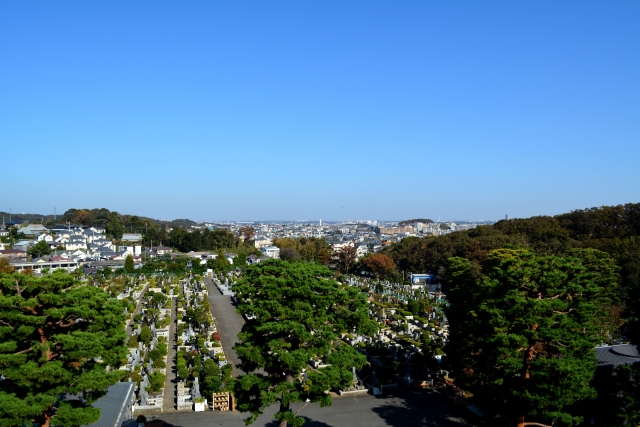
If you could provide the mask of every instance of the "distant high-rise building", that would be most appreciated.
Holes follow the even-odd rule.
[[[505,216],[505,220],[509,220],[509,216],[507,213]]]
[[[322,226],[322,219],[320,219],[319,222],[319,226]]]

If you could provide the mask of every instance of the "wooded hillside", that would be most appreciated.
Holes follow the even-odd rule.
[[[411,237],[385,248],[384,252],[393,258],[399,271],[419,273],[425,272],[437,273],[445,283],[447,274],[445,266],[448,259],[455,256],[467,258],[476,264],[482,264],[490,250],[501,248],[525,248],[534,250],[538,255],[564,255],[568,250],[576,248],[593,248],[609,253],[620,268],[619,291],[618,297],[630,315],[640,316],[640,202],[622,205],[585,209],[555,216],[541,216],[524,219],[503,220],[491,226],[481,226],[471,230],[456,232],[444,236],[419,238]]]
[[[415,219],[405,220],[398,223],[398,226],[401,226],[412,225],[417,222],[428,224],[434,222],[430,219],[418,218],[420,219]]]

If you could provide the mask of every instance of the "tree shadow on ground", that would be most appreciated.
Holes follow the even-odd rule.
[[[160,420],[148,419],[145,424],[145,427],[181,427],[181,426],[170,423]],[[129,420],[131,421],[125,421],[122,425],[122,427],[137,427],[138,423],[134,420]]]
[[[313,420],[305,416],[300,417],[305,420],[305,422],[302,427],[335,427],[320,421]],[[277,420],[273,420],[273,421],[266,425],[266,427],[278,427],[279,422]]]
[[[425,391],[423,392],[411,392],[403,393],[397,396],[406,398],[399,404],[390,404],[372,408],[372,411],[376,413],[388,426],[397,427],[416,427],[420,426],[441,427],[468,427],[476,425],[467,418],[463,408],[456,407],[451,401],[441,394],[433,391]]]
[[[176,425],[159,420],[154,420],[156,421],[148,421],[145,423],[145,427],[181,427]]]

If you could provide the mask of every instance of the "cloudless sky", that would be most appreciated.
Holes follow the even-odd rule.
[[[3,183],[0,187],[0,211],[50,214],[71,208],[96,207],[164,219],[402,219],[411,218],[484,219],[556,214],[596,206],[640,202],[640,1],[369,1],[220,1],[0,2],[0,139]]]

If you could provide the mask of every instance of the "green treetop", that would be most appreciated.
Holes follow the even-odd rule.
[[[250,316],[238,337],[240,341],[235,348],[241,361],[240,368],[248,374],[239,377],[234,388],[239,410],[253,413],[245,422],[250,425],[270,404],[277,402],[281,405],[275,417],[283,427],[290,423],[295,426],[301,425],[305,419],[297,417],[290,408],[290,403],[304,401],[319,402],[321,406],[330,406],[332,397],[325,392],[333,387],[346,387],[352,383],[351,367],[361,367],[367,360],[351,346],[339,345],[339,333],[355,330],[362,333],[373,334],[377,327],[369,319],[365,295],[356,288],[343,285],[333,279],[333,274],[327,267],[309,263],[290,263],[280,260],[270,260],[248,268],[242,279],[233,288],[238,300],[238,312]],[[315,357],[323,358],[330,366],[317,370],[309,368],[308,362]],[[303,375],[303,369],[307,369],[307,379]]]
[[[3,379],[0,383],[0,425],[20,425],[35,422],[43,426],[60,424],[77,425],[92,423],[99,418],[99,409],[90,407],[90,403],[100,396],[106,388],[121,379],[121,372],[112,369],[121,364],[126,355],[124,323],[124,305],[99,288],[78,284],[71,275],[56,272],[42,279],[20,274],[0,274],[0,374]],[[84,401],[60,399],[67,394],[83,394]]]
[[[127,255],[124,266],[125,271],[130,274],[134,272],[134,267],[135,269],[134,262],[132,255]]]
[[[41,240],[28,250],[28,254],[32,255],[32,257],[40,257],[44,255],[49,255],[51,252],[49,245],[46,241],[42,240]]]
[[[140,337],[140,341],[144,343],[147,347],[151,341],[152,337],[152,333],[149,327],[145,326],[146,327],[141,328]]]
[[[555,420],[569,425],[578,423],[580,419],[569,414],[566,408],[574,402],[596,395],[590,385],[596,366],[595,347],[601,340],[598,319],[605,314],[611,296],[615,291],[617,275],[615,266],[607,254],[594,250],[572,250],[564,257],[535,255],[529,251],[501,249],[490,252],[485,263],[480,265],[463,258],[450,258],[447,270],[451,306],[446,311],[449,322],[450,340],[446,350],[456,384],[473,393],[483,408],[501,418],[523,426],[525,416],[549,423]]]

